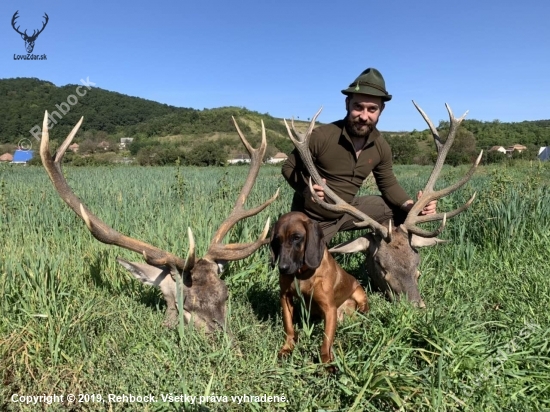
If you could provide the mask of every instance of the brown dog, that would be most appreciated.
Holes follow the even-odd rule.
[[[296,343],[293,321],[293,299],[297,294],[297,287],[307,303],[311,302],[311,313],[324,316],[325,334],[321,348],[321,359],[324,364],[333,361],[332,346],[335,334],[337,320],[341,320],[344,314],[358,310],[364,313],[369,309],[366,293],[356,279],[341,268],[329,253],[323,240],[323,233],[319,225],[301,212],[292,212],[282,215],[273,227],[271,238],[272,264],[278,263],[280,286],[280,296],[283,313],[283,322],[287,339],[279,353],[279,357],[285,356],[291,353]]]

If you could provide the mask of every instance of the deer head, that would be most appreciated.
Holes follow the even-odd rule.
[[[482,157],[482,151],[464,178],[454,184],[441,190],[434,190],[434,185],[438,178],[448,152],[453,143],[458,127],[468,112],[458,119],[454,117],[450,107],[446,105],[450,120],[450,129],[446,142],[442,142],[439,133],[423,110],[413,101],[414,105],[427,123],[432,133],[438,155],[435,165],[421,196],[409,212],[404,223],[393,229],[390,221],[387,227],[375,221],[367,215],[344,201],[331,190],[323,181],[314,164],[309,148],[309,139],[314,127],[315,121],[322,109],[314,116],[306,133],[302,134],[297,132],[292,121],[292,132],[285,120],[289,135],[310,175],[310,190],[317,203],[327,210],[350,214],[359,220],[353,223],[359,228],[370,228],[371,232],[351,241],[331,248],[329,252],[344,253],[365,252],[367,271],[375,286],[385,293],[390,299],[404,295],[414,304],[420,307],[426,307],[418,291],[418,285],[420,257],[418,253],[418,248],[447,242],[436,237],[445,227],[447,218],[455,216],[469,208],[475,198],[475,194],[462,206],[450,212],[419,216],[419,214],[428,203],[453,193],[470,180]],[[311,180],[323,187],[325,194],[333,203],[328,203],[318,197],[312,187]],[[427,231],[416,225],[431,221],[441,221],[440,227],[433,231]]]
[[[21,32],[19,29],[20,26],[16,27],[15,28],[16,20],[18,17],[18,11],[16,11],[13,16],[11,22],[14,29],[17,33],[21,35],[21,36],[25,42],[25,47],[28,53],[32,53],[34,48],[34,44],[39,34],[43,31],[47,24],[49,20],[49,18],[47,14],[44,15],[45,20],[43,23],[43,27],[37,31],[38,30],[33,30],[33,35],[29,36],[26,29],[25,32]]]
[[[57,192],[69,207],[82,219],[93,236],[102,243],[115,245],[141,254],[146,263],[129,262],[119,257],[118,262],[134,276],[142,282],[160,288],[167,303],[165,326],[173,327],[177,322],[178,310],[182,311],[185,321],[208,332],[219,329],[226,330],[226,303],[228,296],[226,284],[218,277],[222,265],[229,261],[236,261],[249,256],[261,246],[267,243],[266,237],[269,227],[269,218],[260,237],[254,243],[230,244],[221,244],[223,238],[238,221],[259,213],[275,200],[278,195],[278,189],[273,197],[261,205],[251,209],[244,209],[244,203],[257,177],[267,145],[265,128],[262,121],[262,141],[258,149],[252,148],[233,119],[237,131],[251,158],[251,166],[246,180],[232,211],[215,233],[206,254],[202,258],[197,260],[195,254],[195,244],[192,232],[188,227],[189,249],[186,260],[142,241],[124,235],[111,228],[91,212],[71,190],[62,172],[61,162],[66,150],[83,122],[83,117],[72,130],[53,157],[49,152],[48,114],[47,110],[44,119],[40,151],[42,162]],[[183,307],[178,307],[178,293],[176,284],[181,284],[183,289]],[[182,282],[175,282],[179,276]]]

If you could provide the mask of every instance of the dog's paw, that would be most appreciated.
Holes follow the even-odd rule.
[[[316,368],[315,375],[316,376],[320,378],[325,377],[328,375],[334,375],[339,373],[340,371],[338,367],[336,365],[332,364],[328,364],[320,363],[322,364],[318,364],[319,368]]]
[[[333,374],[338,372],[339,371],[336,365],[333,365],[334,359],[332,352],[328,352],[330,353],[321,353],[321,360],[325,367],[325,370],[329,373]]]
[[[278,358],[280,359],[288,357],[292,352],[292,349],[285,347],[283,347],[278,353]]]

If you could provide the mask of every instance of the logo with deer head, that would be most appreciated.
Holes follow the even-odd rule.
[[[34,29],[32,35],[28,35],[26,29],[23,33],[19,30],[20,26],[16,26],[16,21],[18,17],[18,11],[16,11],[13,16],[11,22],[12,26],[17,33],[21,35],[22,38],[25,42],[25,46],[27,53],[32,53],[34,48],[36,39],[46,26],[49,20],[48,14],[44,13],[44,18],[45,20],[41,29],[38,30]]]

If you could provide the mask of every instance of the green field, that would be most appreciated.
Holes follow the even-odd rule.
[[[422,250],[420,289],[428,309],[418,310],[405,302],[391,303],[369,289],[361,255],[337,257],[340,263],[367,287],[371,310],[366,316],[356,315],[338,326],[334,349],[339,373],[328,376],[318,362],[323,325],[302,320],[296,325],[300,339],[292,356],[283,362],[276,358],[284,339],[278,295],[278,274],[270,268],[267,246],[243,261],[229,264],[222,276],[229,288],[229,323],[239,346],[234,348],[224,335],[208,336],[183,325],[173,331],[162,327],[165,304],[159,291],[140,284],[116,262],[117,255],[141,262],[138,254],[98,243],[55,192],[42,167],[0,166],[0,371],[2,379],[0,410],[9,410],[248,411],[541,411],[550,410],[550,164],[533,163],[480,169],[464,189],[438,202],[440,211],[458,207],[476,190],[479,196],[469,211],[449,221],[441,237],[452,243]],[[149,168],[122,167],[66,168],[65,173],[76,194],[105,222],[122,232],[182,256],[187,252],[187,226],[194,230],[199,255],[206,251],[212,234],[230,210],[248,171],[247,167],[203,168]],[[259,234],[268,215],[274,220],[288,210],[292,193],[280,175],[280,167],[263,167],[247,203],[249,207],[267,200],[280,186],[281,196],[266,211],[237,225],[228,235],[226,241],[250,241]],[[406,190],[412,194],[423,187],[431,168],[418,166],[398,166],[395,171]],[[82,403],[21,404],[19,396],[75,394]],[[156,403],[134,402],[100,403],[110,395],[156,396]],[[465,173],[467,167],[444,168],[440,184],[449,184]],[[162,396],[196,395],[195,405],[176,398],[164,401]],[[285,402],[262,402],[261,395],[285,397]],[[200,396],[210,396],[201,406],[197,405]],[[339,234],[337,242],[351,237]]]

